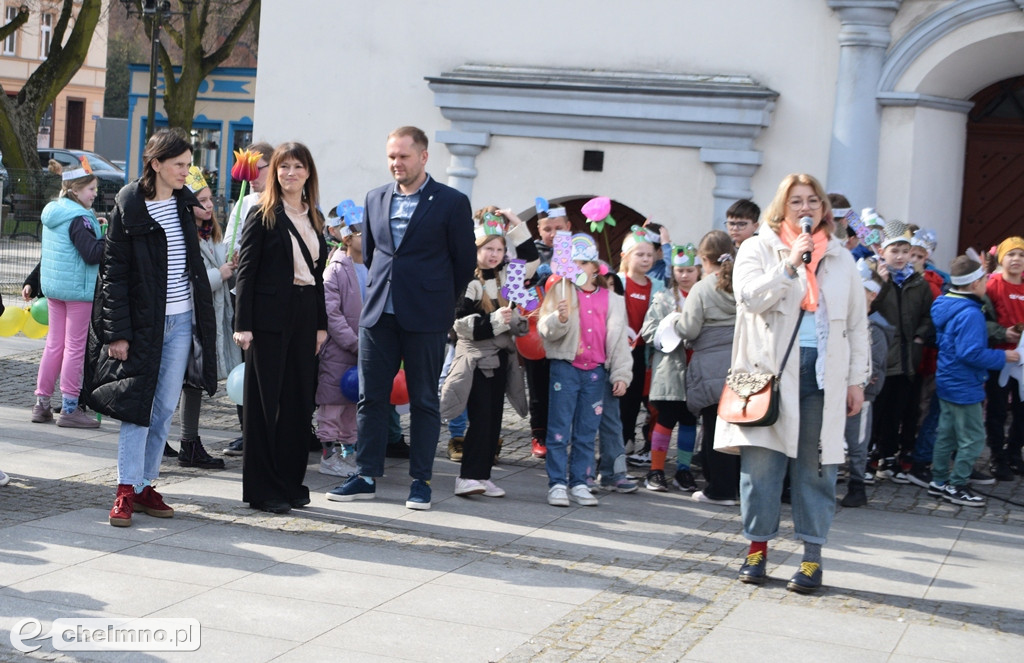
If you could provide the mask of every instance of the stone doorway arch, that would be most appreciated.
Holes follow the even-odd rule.
[[[589,223],[581,211],[582,206],[596,195],[568,195],[549,199],[550,207],[565,207],[570,223],[572,232],[584,232],[593,236],[598,246],[600,257],[617,270],[622,241],[633,225],[643,225],[646,219],[644,215],[633,208],[619,201],[612,199],[611,214],[617,224],[613,227],[606,227],[603,233],[591,233]],[[528,225],[534,237],[538,237],[537,228],[538,212],[531,207],[518,214]]]

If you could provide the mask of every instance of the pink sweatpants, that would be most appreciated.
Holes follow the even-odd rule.
[[[92,302],[67,301],[49,298],[48,302],[49,328],[37,378],[36,396],[51,397],[56,377],[60,373],[60,389],[63,396],[77,398],[81,390],[83,370],[92,305]]]
[[[357,436],[356,415],[357,408],[356,404],[335,405],[331,404],[320,404],[317,413],[317,435],[321,442],[339,442],[343,444],[355,444]]]

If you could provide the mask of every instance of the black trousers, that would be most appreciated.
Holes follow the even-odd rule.
[[[698,421],[688,408],[685,401],[649,401],[657,412],[656,423],[670,431],[678,424],[686,426],[695,426]]]
[[[990,376],[986,384],[986,394],[987,398],[985,424],[987,441],[991,451],[992,461],[996,463],[1008,463],[1021,464],[1022,452],[1022,443],[1024,443],[1024,403],[1021,399],[1016,379],[1010,378],[1004,388],[998,385],[999,371],[990,371]],[[1008,413],[1011,413],[1013,418],[1008,436],[1006,435],[1005,426]]]
[[[640,408],[645,399],[643,393],[646,376],[646,346],[642,344],[632,350],[633,368],[633,377],[625,393],[620,399],[620,407],[624,441],[627,442],[635,439],[635,430]],[[644,449],[649,451],[649,445],[645,444]]]
[[[529,400],[529,417],[532,437],[536,438],[543,444],[546,438],[550,374],[550,361],[546,358],[531,360],[523,358],[524,370],[526,375]]]
[[[472,386],[467,404],[468,427],[464,439],[460,474],[461,478],[482,480],[490,479],[492,466],[500,436],[507,375],[507,355],[502,352],[500,365],[489,378],[478,367],[474,372]]]
[[[873,404],[873,443],[881,458],[895,457],[899,451],[908,460],[913,451],[916,440],[916,431],[919,414],[919,400],[914,388],[914,381],[905,375],[887,376],[882,389]]]
[[[702,442],[700,455],[703,475],[707,484],[703,492],[708,497],[713,499],[728,500],[738,499],[739,491],[740,469],[740,456],[736,454],[728,454],[713,449],[716,426],[717,404],[702,409],[700,414],[703,432]]]
[[[271,500],[295,501],[309,497],[308,488],[303,484],[308,458],[308,444],[316,371],[315,350],[317,323],[316,288],[294,286],[287,311],[260,311],[259,315],[280,315],[291,322],[282,333],[253,331],[253,341],[245,355],[244,407],[243,412],[243,502],[262,503]]]

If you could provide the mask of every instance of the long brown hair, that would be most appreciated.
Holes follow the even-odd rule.
[[[276,222],[276,210],[279,205],[283,205],[280,183],[276,171],[285,159],[294,159],[302,163],[308,173],[308,178],[304,185],[302,195],[309,208],[310,219],[316,231],[322,233],[325,222],[324,218],[318,207],[319,201],[318,177],[314,161],[309,150],[304,144],[297,142],[284,142],[275,149],[269,163],[269,170],[265,188],[260,199],[260,210],[264,226],[269,229],[274,227]]]
[[[729,293],[733,293],[732,275],[736,250],[731,238],[723,230],[711,230],[701,239],[698,249],[698,254],[702,258],[719,265],[720,269],[717,273],[717,288]],[[729,257],[724,259],[725,255]]]
[[[151,161],[156,160],[162,162],[180,155],[186,152],[192,153],[192,147],[181,130],[176,128],[164,128],[154,133],[147,143],[143,155],[144,170],[139,182],[139,189],[146,200],[154,198],[156,194],[156,171],[152,169]]]

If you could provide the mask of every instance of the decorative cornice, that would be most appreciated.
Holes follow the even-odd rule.
[[[438,76],[426,78],[442,115],[451,121],[453,130],[501,135],[635,144],[732,149],[750,149],[756,136],[768,125],[778,94],[746,76],[689,74],[656,72],[595,70],[546,67],[518,67],[483,64],[467,64]]]
[[[889,52],[883,65],[879,88],[880,93],[893,91],[900,78],[925,50],[940,39],[959,28],[982,19],[1005,13],[1024,11],[1024,0],[958,0],[924,19],[900,39]]]
[[[841,24],[838,40],[841,46],[856,46],[882,48],[887,48],[891,41],[890,26],[900,7],[902,0],[828,0],[828,6],[838,14]]]
[[[878,103],[882,106],[924,107],[932,109],[966,114],[974,108],[974,102],[944,97],[907,92],[881,92],[877,94]]]

